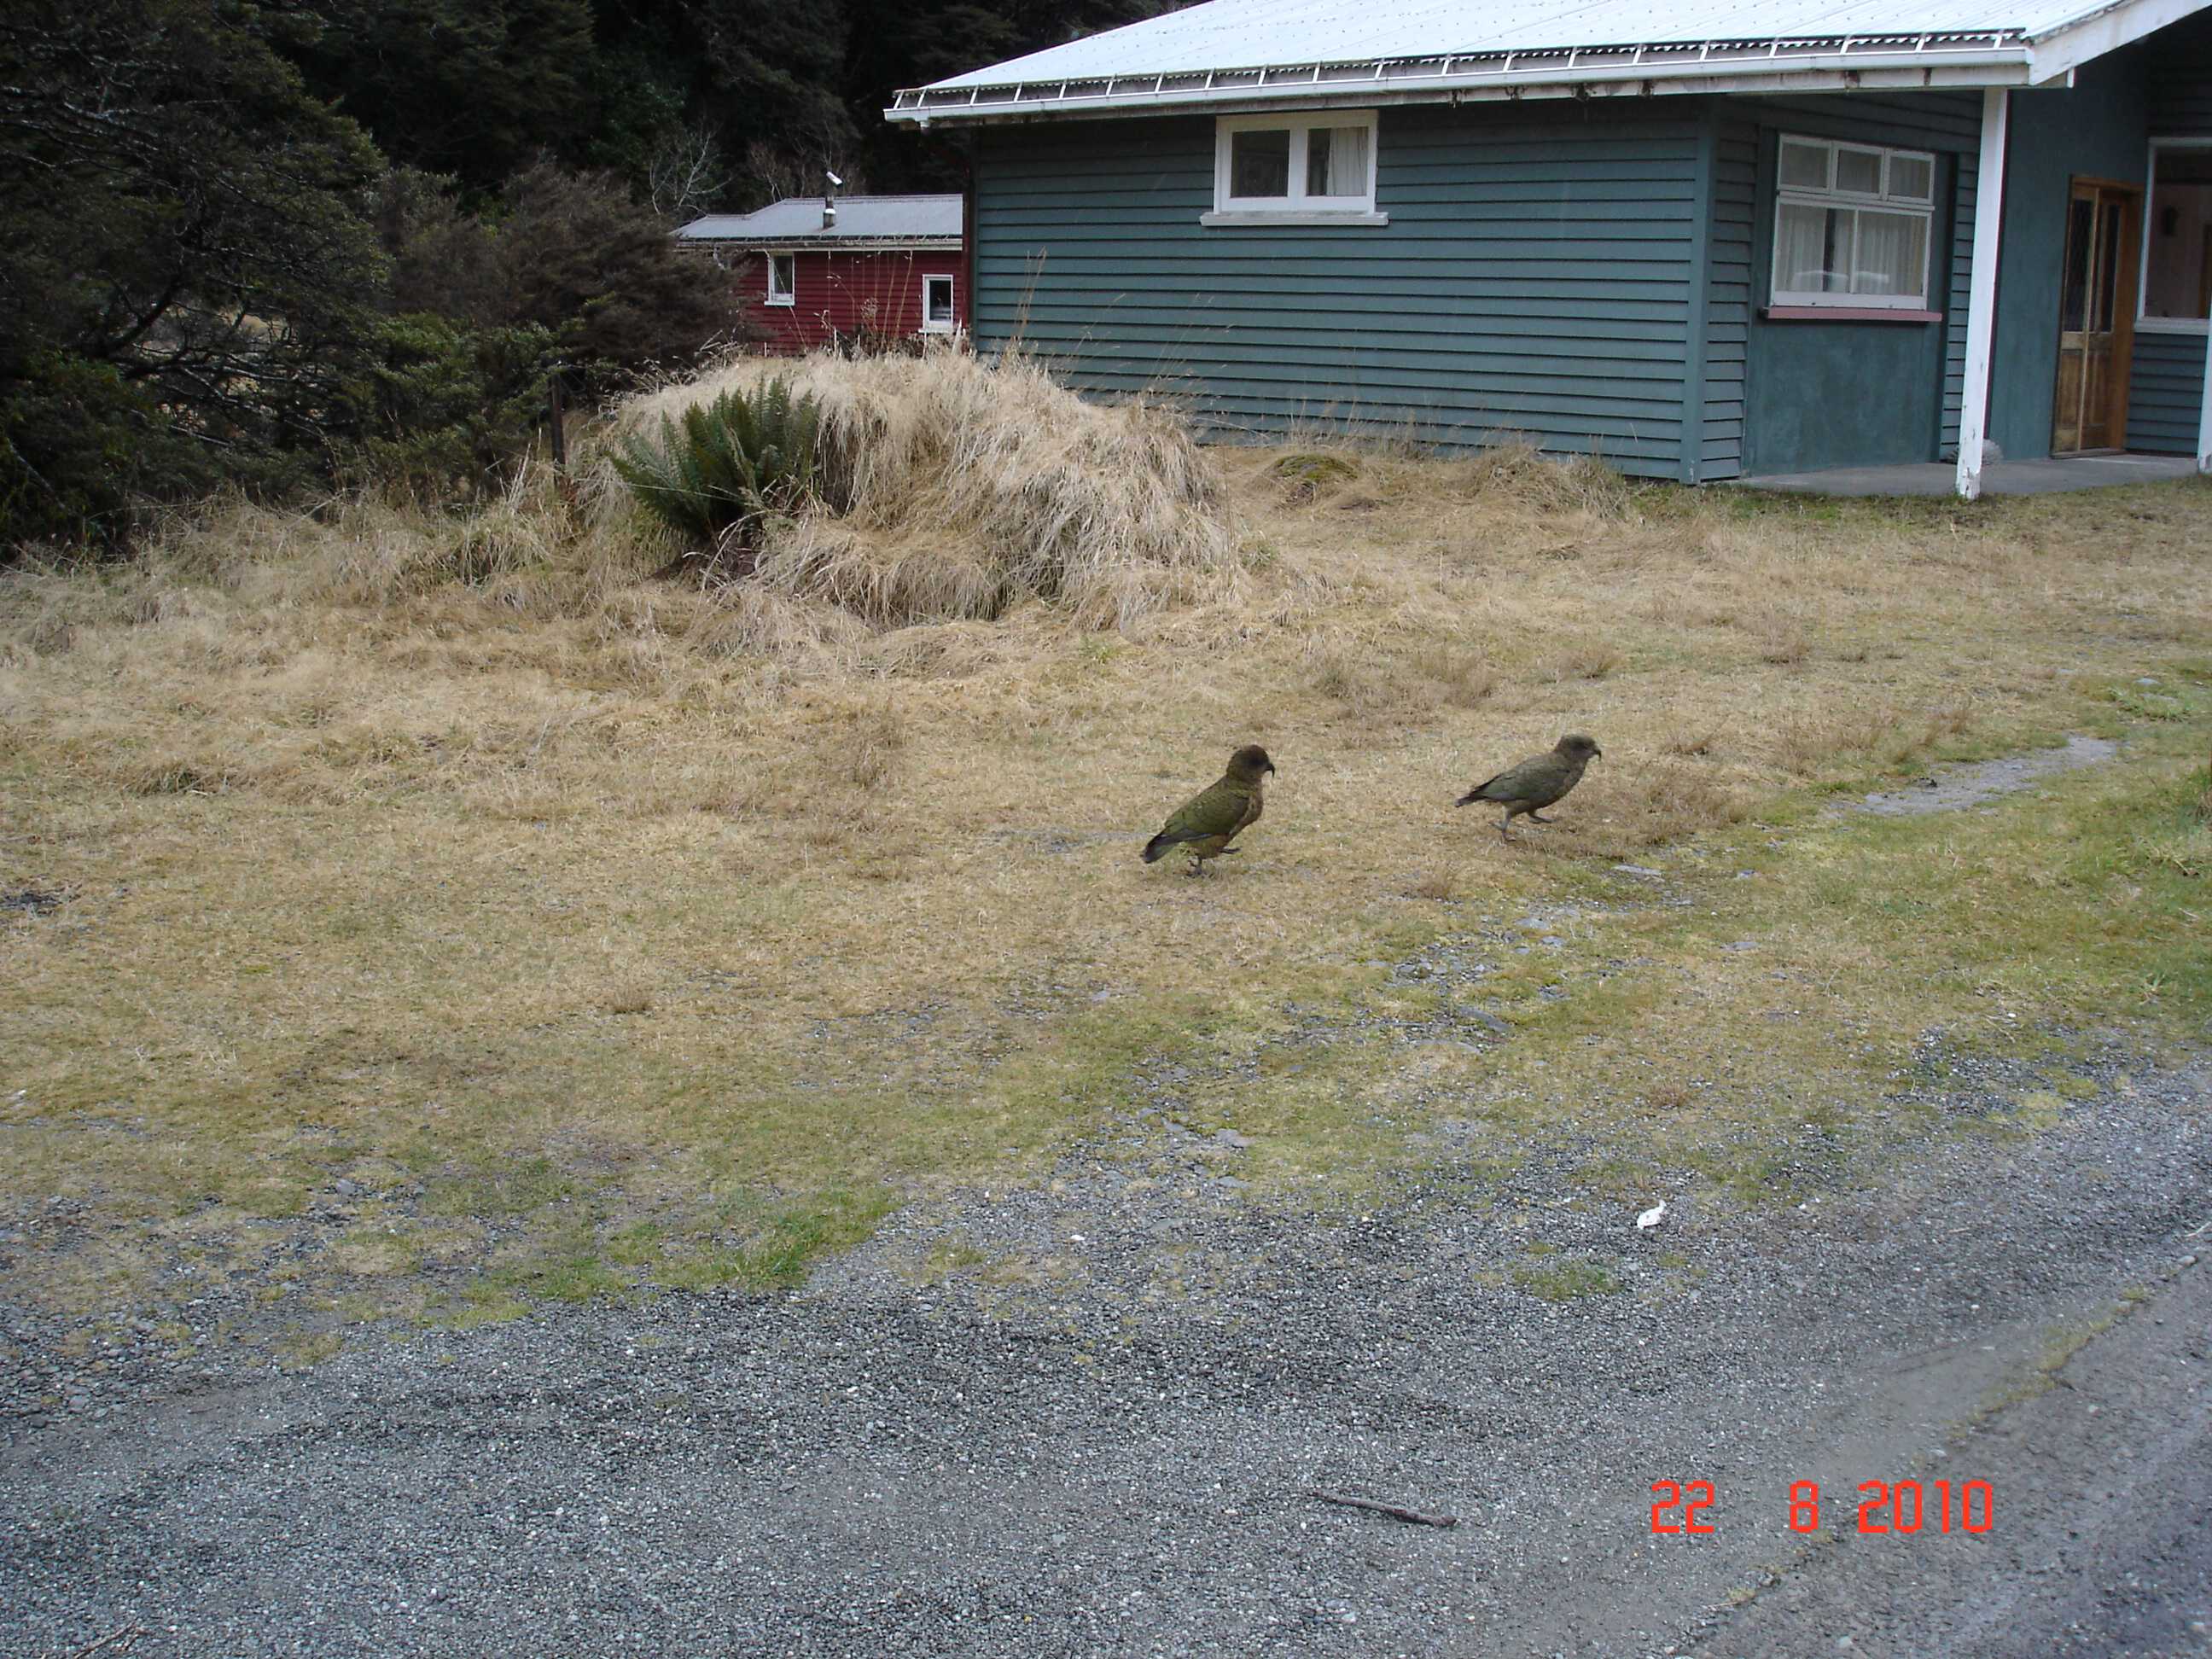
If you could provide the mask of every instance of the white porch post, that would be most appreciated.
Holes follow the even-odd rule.
[[[1997,259],[2000,245],[2009,95],[2005,88],[1988,88],[1984,91],[1970,281],[1966,340],[1955,490],[1965,500],[1977,499],[1981,490],[1982,453],[1986,434]]]
[[[2204,381],[2201,398],[2200,422],[2197,447],[2197,471],[2200,473],[2212,472],[2212,330],[2208,330],[2207,359],[2204,367]]]

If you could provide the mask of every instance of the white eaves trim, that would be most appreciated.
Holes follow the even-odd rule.
[[[1869,89],[1904,90],[2046,85],[2064,81],[2081,64],[2204,8],[2207,0],[2123,0],[2084,15],[2048,22],[2037,35],[2016,27],[1586,45],[1571,44],[1449,54],[994,81],[988,70],[897,93],[885,118],[926,127],[933,122],[977,123],[1065,114],[1149,113],[1168,109],[1242,110],[1511,99]],[[1151,27],[1140,23],[1006,66],[1041,68],[1076,48],[1094,48],[1076,62],[1103,70],[1111,63],[1110,41]]]
[[[2033,84],[2048,84],[2069,75],[2083,64],[2203,9],[2206,0],[2126,0],[2081,20],[2045,33],[2033,41]]]
[[[963,247],[960,238],[883,238],[792,237],[692,235],[681,238],[679,247],[710,251],[733,248],[781,253],[801,252],[958,252]]]
[[[2008,51],[1881,57],[1773,55],[1752,63],[1710,61],[1574,64],[1571,53],[1514,55],[1519,61],[1493,69],[1464,70],[1445,64],[1352,66],[1293,66],[1254,76],[1206,76],[1191,86],[1181,76],[1119,77],[1109,87],[1080,83],[964,89],[957,96],[898,105],[884,111],[886,118],[925,128],[937,121],[978,123],[1057,114],[1131,114],[1188,108],[1224,113],[1267,108],[1696,94],[2023,86],[2033,83],[2029,54],[2024,46]]]

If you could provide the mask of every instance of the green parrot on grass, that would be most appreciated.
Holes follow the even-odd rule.
[[[1223,777],[1182,804],[1142,851],[1144,861],[1152,864],[1178,846],[1191,854],[1190,875],[1202,874],[1205,860],[1237,849],[1230,846],[1237,836],[1259,820],[1263,808],[1263,777],[1277,769],[1264,748],[1249,744],[1233,752]]]
[[[1570,734],[1561,738],[1553,750],[1524,761],[1481,783],[1458,799],[1456,806],[1483,801],[1504,807],[1499,827],[1501,836],[1510,842],[1510,824],[1516,815],[1526,815],[1531,822],[1541,824],[1553,822],[1540,815],[1540,809],[1554,804],[1577,785],[1589,761],[1603,754],[1595,741],[1585,734]]]

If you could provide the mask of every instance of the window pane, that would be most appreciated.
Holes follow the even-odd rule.
[[[769,275],[768,293],[770,299],[788,299],[793,297],[795,285],[794,255],[771,255],[769,261]]]
[[[1837,155],[1837,171],[1834,188],[1840,191],[1870,194],[1880,194],[1881,156],[1878,154],[1839,148]]]
[[[1849,263],[1851,211],[1784,202],[1778,206],[1774,289],[1800,294],[1848,291]]]
[[[1932,198],[1933,161],[1930,157],[1895,155],[1890,158],[1888,196],[1894,199],[1928,201]]]
[[[1784,139],[1780,147],[1779,182],[1785,188],[1826,189],[1828,150],[1826,147]]]
[[[1928,220],[1918,216],[1863,210],[1857,213],[1857,247],[1850,291],[1856,295],[1917,298],[1924,296]]]
[[[1289,198],[1290,131],[1285,129],[1237,131],[1231,137],[1230,195],[1234,198]]]
[[[2204,318],[2212,313],[2212,149],[2157,151],[2148,208],[2149,223],[2143,314],[2150,318]]]
[[[950,323],[952,319],[952,287],[950,279],[931,278],[926,283],[926,319],[933,323]]]
[[[1364,126],[1316,128],[1309,131],[1305,191],[1309,196],[1365,198],[1368,192],[1370,129]]]

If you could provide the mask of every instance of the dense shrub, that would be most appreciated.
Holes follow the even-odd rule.
[[[546,404],[546,375],[558,365],[557,345],[552,331],[532,325],[479,328],[434,314],[417,313],[382,320],[375,332],[375,347],[341,390],[349,414],[349,447],[340,459],[341,471],[359,481],[399,485],[419,495],[480,495],[498,486],[503,467],[526,447]]]

